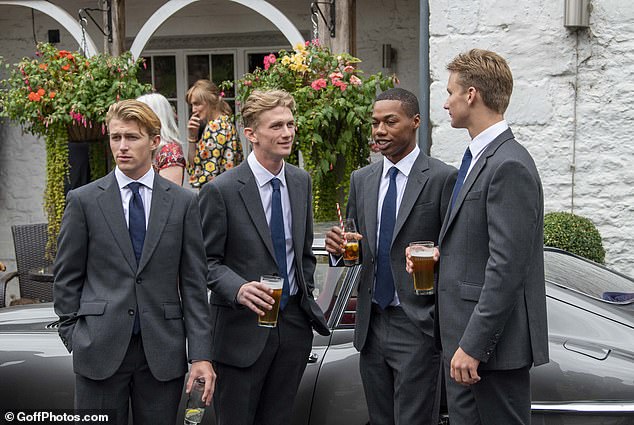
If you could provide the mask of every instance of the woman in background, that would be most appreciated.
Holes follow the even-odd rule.
[[[154,111],[161,121],[161,132],[160,130],[161,141],[154,156],[153,165],[156,172],[161,176],[177,184],[182,186],[186,163],[181,144],[178,139],[179,137],[174,111],[168,100],[162,95],[158,93],[151,93],[139,97],[138,100],[146,104]]]
[[[243,159],[242,149],[232,117],[232,110],[229,104],[222,99],[218,88],[212,81],[202,79],[195,82],[186,94],[186,99],[192,108],[192,115],[188,123],[188,164],[189,182],[194,188],[199,188],[204,184],[212,180],[221,173],[238,165]],[[202,133],[200,135],[200,128],[204,126]]]

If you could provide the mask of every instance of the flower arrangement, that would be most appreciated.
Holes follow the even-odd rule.
[[[68,140],[92,140],[103,139],[106,131],[104,122],[108,107],[117,100],[136,97],[150,90],[150,86],[138,83],[137,74],[144,61],[134,60],[129,52],[117,57],[106,55],[97,55],[87,58],[80,53],[57,49],[48,43],[42,43],[37,46],[36,58],[24,58],[13,66],[6,64],[6,68],[10,71],[7,79],[3,80],[0,92],[0,115],[16,121],[30,133],[45,137],[47,154],[46,171],[47,176],[44,197],[44,205],[49,227],[49,239],[48,255],[53,256],[55,252],[55,243],[65,205],[64,182],[69,171],[68,154]]]
[[[280,51],[277,55],[271,54],[265,57],[263,67],[243,76],[237,83],[238,88],[236,96],[239,103],[243,103],[254,89],[281,88],[292,94],[296,102],[295,116],[297,125],[295,149],[289,161],[300,163],[300,152],[304,168],[312,175],[316,220],[336,220],[336,202],[344,204],[348,191],[350,175],[352,171],[367,164],[369,155],[368,141],[371,134],[370,122],[372,106],[377,90],[385,90],[394,86],[397,77],[385,77],[380,73],[366,76],[357,67],[361,60],[346,53],[334,56],[328,48],[315,40],[294,46],[294,51]],[[223,87],[231,86],[232,82],[224,82]]]

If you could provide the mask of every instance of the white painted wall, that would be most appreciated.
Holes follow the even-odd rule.
[[[432,0],[431,4],[431,65],[432,73],[431,118],[433,122],[433,155],[457,166],[468,141],[467,131],[451,129],[447,114],[442,108],[446,95],[447,72],[445,66],[457,53],[476,47],[494,50],[507,58],[515,78],[515,90],[506,116],[518,140],[526,146],[536,160],[544,186],[546,211],[570,211],[573,203],[571,164],[575,156],[574,212],[590,219],[598,226],[607,252],[606,263],[618,270],[634,276],[634,161],[634,150],[630,141],[634,125],[634,3],[615,0],[594,0],[589,30],[574,33],[563,26],[563,1],[541,0],[455,0],[451,2]],[[578,42],[578,59],[575,47]]]

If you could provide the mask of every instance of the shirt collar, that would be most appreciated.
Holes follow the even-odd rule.
[[[261,165],[255,156],[254,152],[251,152],[247,159],[249,165],[253,173],[259,187],[263,187],[271,181],[271,179],[277,177],[281,182],[281,186],[286,186],[285,177],[285,161],[283,161],[282,167],[280,171],[277,175],[274,175],[269,171]]]
[[[134,180],[125,175],[117,166],[115,169],[115,175],[119,188],[122,189],[128,185],[128,184],[136,181],[140,183],[144,186],[149,189],[153,189],[154,176],[155,176],[153,168],[151,166],[147,173],[137,180]]]
[[[417,144],[414,149],[407,156],[403,158],[396,164],[392,163],[387,157],[383,156],[383,167],[382,176],[386,179],[389,169],[394,166],[403,174],[408,177],[415,162],[420,152],[420,149]]]
[[[469,148],[471,151],[473,158],[479,157],[479,155],[492,141],[509,127],[506,121],[503,120],[489,127],[476,136],[470,143]]]

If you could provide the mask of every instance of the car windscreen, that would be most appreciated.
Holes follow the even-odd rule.
[[[545,250],[545,276],[546,280],[556,284],[582,293],[594,298],[613,303],[634,303],[634,280],[588,261],[561,252]]]

